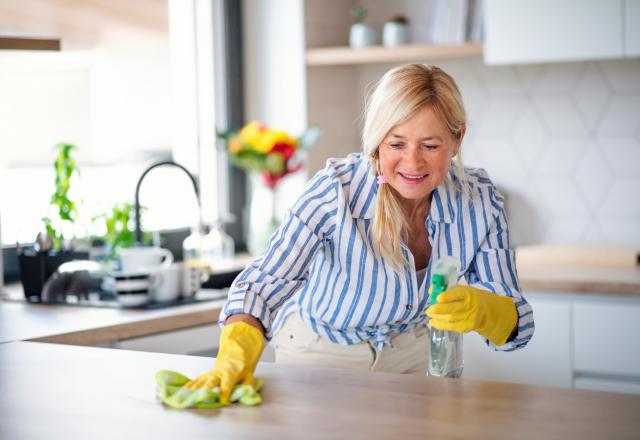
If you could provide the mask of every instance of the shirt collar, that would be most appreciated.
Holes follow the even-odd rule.
[[[363,155],[362,163],[354,171],[349,190],[349,202],[357,200],[356,206],[352,206],[352,217],[362,219],[372,219],[375,212],[375,198],[377,197],[378,187],[376,177],[372,171],[372,166],[369,158]],[[456,191],[453,184],[454,175],[452,170],[450,170],[447,177],[444,182],[433,191],[430,210],[428,218],[435,222],[453,223],[455,216],[454,207]],[[368,195],[371,195],[371,202],[367,204]]]

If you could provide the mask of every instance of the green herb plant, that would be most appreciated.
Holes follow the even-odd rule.
[[[130,247],[134,244],[135,239],[134,232],[130,226],[132,218],[133,204],[126,202],[121,204],[115,204],[112,209],[111,213],[104,216],[107,230],[105,240],[109,247],[110,251],[108,255],[109,259],[114,257],[118,249]]]
[[[351,16],[354,24],[355,23],[362,23],[366,17],[367,16],[367,12],[363,7],[359,6],[358,6],[351,10]]]
[[[71,199],[69,194],[72,178],[81,174],[71,153],[77,149],[76,145],[66,143],[59,143],[53,148],[57,153],[54,163],[55,179],[55,190],[51,197],[50,203],[56,208],[58,219],[52,219],[48,216],[43,218],[47,232],[53,238],[53,250],[57,251],[61,250],[65,237],[63,233],[63,228],[64,222],[69,222],[70,226],[74,224],[78,217],[78,211],[76,203]]]

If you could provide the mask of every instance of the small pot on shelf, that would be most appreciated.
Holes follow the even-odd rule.
[[[366,16],[366,10],[360,6],[351,11],[352,18],[354,22],[351,26],[349,36],[349,46],[352,48],[362,48],[379,44],[379,38],[377,30],[372,26],[362,22]]]
[[[394,47],[400,45],[409,43],[409,36],[407,20],[404,16],[395,16],[384,24],[383,33],[383,45],[386,47]]]

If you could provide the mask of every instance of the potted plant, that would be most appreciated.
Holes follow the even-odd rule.
[[[25,295],[28,300],[39,301],[43,285],[46,281],[62,263],[79,258],[88,258],[88,252],[73,252],[71,241],[74,234],[74,227],[78,214],[77,204],[71,197],[70,192],[72,183],[79,175],[79,171],[72,153],[78,147],[67,143],[60,143],[55,146],[56,156],[54,161],[55,181],[55,190],[50,199],[53,215],[43,218],[44,226],[44,231],[38,234],[34,248],[21,248],[18,254],[21,278]]]
[[[378,36],[375,28],[370,25],[363,22],[367,15],[366,10],[359,6],[351,10],[351,14],[353,22],[350,29],[349,40],[349,44],[351,48],[361,48],[378,44]]]
[[[408,21],[405,16],[399,15],[392,16],[392,18],[385,22],[383,30],[383,45],[386,47],[392,47],[408,43],[409,38],[408,27]]]

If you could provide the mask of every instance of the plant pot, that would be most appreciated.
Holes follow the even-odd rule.
[[[28,249],[19,253],[18,257],[20,272],[20,277],[26,299],[31,302],[40,302],[43,287],[45,283],[61,264],[76,259],[88,259],[88,252],[81,252],[67,251],[61,252],[39,253],[34,250]]]
[[[406,24],[397,22],[390,22],[385,23],[383,30],[383,45],[386,47],[392,47],[397,46],[403,44],[407,44],[409,39],[408,27]]]
[[[378,33],[375,28],[367,24],[361,23],[353,23],[350,29],[349,42],[350,48],[360,48],[375,45],[379,43]]]

